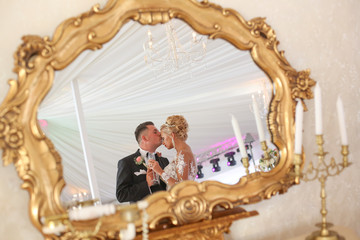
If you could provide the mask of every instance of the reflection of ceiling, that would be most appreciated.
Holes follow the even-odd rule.
[[[62,157],[64,168],[64,175],[67,186],[62,198],[69,202],[71,194],[89,187],[76,118],[70,82],[76,79],[79,84],[88,137],[101,197],[103,203],[115,200],[116,167],[118,160],[136,151],[137,145],[133,135],[134,130],[138,124],[151,119],[159,128],[168,115],[183,114],[188,121],[190,128],[188,142],[196,155],[215,143],[234,137],[229,114],[234,114],[237,118],[244,134],[248,132],[257,133],[254,119],[249,107],[252,94],[261,88],[260,80],[267,78],[253,62],[248,52],[237,51],[233,46],[221,40],[208,40],[205,62],[191,68],[192,75],[187,70],[174,73],[153,73],[145,65],[142,45],[146,37],[147,27],[138,24],[128,23],[113,40],[103,46],[100,51],[85,51],[69,66],[64,70],[56,72],[53,88],[40,106],[38,118],[47,120],[48,124],[43,130],[52,141]],[[176,20],[175,25],[178,36],[191,36],[190,28]],[[162,25],[150,27],[154,35],[164,30]],[[160,151],[171,158],[174,152],[161,147]]]

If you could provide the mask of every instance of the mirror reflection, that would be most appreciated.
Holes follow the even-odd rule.
[[[197,174],[196,181],[216,180],[227,184],[234,184],[245,174],[245,169],[241,163],[241,152],[238,146],[231,119],[233,115],[239,124],[249,159],[249,172],[270,171],[276,164],[277,150],[269,141],[270,135],[266,126],[267,109],[272,95],[272,87],[266,75],[256,65],[247,51],[240,51],[227,42],[220,39],[214,40],[206,40],[206,35],[202,37],[181,21],[173,19],[170,27],[166,25],[146,26],[131,22],[125,25],[116,36],[101,49],[96,51],[85,51],[70,65],[64,70],[56,72],[53,87],[40,106],[38,113],[39,123],[44,132],[53,142],[62,159],[66,184],[61,196],[63,202],[68,203],[74,200],[81,201],[96,197],[103,203],[118,203],[115,197],[117,166],[119,160],[135,152],[139,148],[134,135],[135,128],[142,122],[152,121],[159,130],[169,115],[181,115],[185,117],[189,126],[187,144],[191,147],[197,166]],[[258,105],[265,136],[272,158],[271,162],[264,162],[252,105],[252,95]],[[177,151],[161,146],[156,150],[170,161],[174,159]]]

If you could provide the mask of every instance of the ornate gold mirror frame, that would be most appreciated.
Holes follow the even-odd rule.
[[[51,88],[54,77],[54,71],[64,69],[82,52],[87,49],[97,50],[116,35],[124,24],[131,20],[150,25],[165,23],[174,17],[184,21],[200,34],[208,35],[210,39],[222,38],[241,50],[248,50],[256,64],[268,75],[273,84],[275,92],[273,97],[267,122],[272,135],[272,140],[279,149],[281,157],[279,164],[270,172],[258,172],[242,177],[236,185],[226,185],[218,182],[208,181],[202,183],[192,182],[182,182],[169,191],[155,194],[147,198],[149,205],[147,209],[150,229],[155,229],[160,221],[167,218],[176,226],[189,224],[212,218],[215,207],[219,205],[227,209],[232,209],[236,206],[253,203],[269,198],[277,193],[283,193],[296,182],[290,173],[293,172],[294,118],[295,98],[304,99],[312,98],[311,88],[315,83],[309,76],[309,70],[298,72],[292,68],[284,57],[283,52],[277,50],[278,41],[272,28],[264,22],[264,18],[256,18],[246,22],[237,12],[211,3],[192,0],[110,0],[102,10],[97,4],[89,11],[77,17],[66,20],[58,26],[52,39],[48,37],[28,36],[23,37],[23,43],[15,53],[15,71],[18,75],[18,79],[9,81],[10,89],[8,94],[0,107],[0,145],[3,150],[3,160],[5,165],[14,163],[20,178],[25,182],[21,186],[30,192],[30,219],[40,231],[42,226],[41,217],[65,213],[60,201],[60,194],[65,184],[60,156],[51,142],[44,134],[38,125],[37,110],[39,105]],[[102,227],[97,235],[101,238],[112,238],[121,226],[126,226],[119,216],[119,214],[102,218]],[[88,221],[84,226],[95,226],[96,222]],[[135,225],[140,229],[141,219]]]

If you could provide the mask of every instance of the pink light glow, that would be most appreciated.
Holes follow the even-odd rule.
[[[197,157],[198,161],[199,162],[204,160],[204,158],[209,158],[215,155],[215,154],[219,154],[222,152],[227,151],[232,148],[236,147],[238,145],[237,142],[236,137],[233,137],[220,142],[218,142],[216,143],[199,151],[200,153],[195,154],[199,156],[198,159]],[[246,136],[242,136],[243,140],[245,137]]]
[[[38,120],[41,127],[47,127],[48,126],[48,122],[47,121],[43,119],[40,119]]]
[[[236,138],[234,137],[227,139],[221,142],[216,143],[208,148],[213,148],[217,147],[222,146],[230,142],[231,142],[231,143],[236,141]]]

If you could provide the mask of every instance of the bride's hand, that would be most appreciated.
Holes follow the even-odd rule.
[[[149,168],[153,170],[157,173],[160,174],[162,172],[162,168],[160,167],[158,162],[155,160],[151,159],[147,162],[149,163],[147,164]]]

